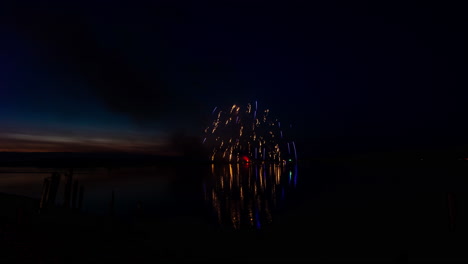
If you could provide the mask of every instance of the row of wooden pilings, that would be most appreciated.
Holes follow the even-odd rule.
[[[65,183],[63,204],[57,204],[57,199],[59,187],[61,179],[61,173],[57,172],[53,172],[51,176],[44,179],[41,197],[40,202],[40,212],[46,211],[49,209],[59,207],[71,209],[76,210],[82,210],[84,191],[84,186],[80,184],[78,180],[73,180],[73,170],[69,170],[68,172],[63,173],[66,182]]]

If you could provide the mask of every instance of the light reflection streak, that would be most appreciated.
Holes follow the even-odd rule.
[[[269,163],[261,165],[237,164],[211,164],[211,177],[205,181],[205,197],[207,202],[213,210],[219,225],[224,228],[239,230],[240,229],[258,229],[273,221],[278,207],[287,195],[294,190],[297,177],[297,165],[290,165],[286,166]],[[294,182],[290,179],[294,177]],[[254,173],[256,177],[252,177]]]

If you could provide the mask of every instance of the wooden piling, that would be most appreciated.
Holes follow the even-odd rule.
[[[72,186],[73,176],[73,172],[71,169],[70,172],[66,173],[66,181],[64,193],[64,207],[66,208],[70,208],[71,204],[71,198]]]
[[[48,202],[48,196],[50,187],[50,183],[49,178],[45,178],[43,184],[42,192],[40,202],[40,209],[42,210],[47,208]]]
[[[79,185],[78,181],[75,180],[73,184],[72,201],[72,209],[77,209],[77,201],[78,187],[78,183]]]
[[[110,215],[113,216],[114,216],[115,210],[115,193],[113,189],[111,194],[110,209]]]
[[[79,190],[78,206],[78,210],[81,210],[82,208],[83,202],[84,190],[84,186],[82,185],[80,185]]]
[[[56,199],[60,181],[60,175],[58,172],[54,172],[50,178],[50,185],[48,198],[47,200],[48,206],[52,207],[55,206]]]
[[[449,230],[451,231],[455,231],[456,210],[456,201],[455,197],[453,193],[449,192],[447,195],[448,208],[449,218]]]

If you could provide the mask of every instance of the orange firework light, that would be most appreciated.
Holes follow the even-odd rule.
[[[210,125],[205,130],[205,136],[203,143],[211,149],[210,157],[211,161],[219,161],[233,163],[267,162],[284,163],[297,160],[296,147],[294,141],[288,138],[284,130],[290,129],[293,126],[283,128],[280,121],[271,115],[269,109],[259,109],[256,100],[253,104],[249,103],[246,106],[234,105],[227,109],[222,109],[215,107],[212,112],[214,119]]]

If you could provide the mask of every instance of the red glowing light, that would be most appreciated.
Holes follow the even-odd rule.
[[[245,162],[249,163],[250,161],[250,160],[247,156],[243,156],[242,158]]]

